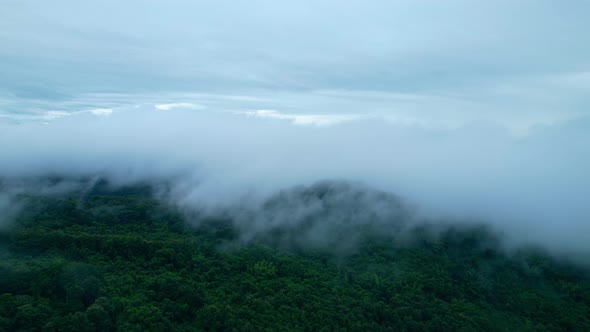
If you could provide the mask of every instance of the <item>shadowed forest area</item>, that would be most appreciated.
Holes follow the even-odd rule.
[[[590,273],[583,267],[559,261],[538,250],[524,249],[508,253],[500,248],[497,236],[484,226],[444,227],[434,232],[427,224],[407,230],[404,242],[392,234],[374,229],[362,232],[355,247],[345,252],[332,252],[326,247],[283,244],[276,240],[279,229],[245,242],[240,240],[240,231],[230,219],[208,217],[190,225],[179,212],[152,198],[149,188],[128,188],[119,190],[95,190],[84,195],[20,195],[25,206],[11,226],[2,228],[0,242],[0,331],[404,331],[590,331]],[[297,236],[298,229],[285,229]]]

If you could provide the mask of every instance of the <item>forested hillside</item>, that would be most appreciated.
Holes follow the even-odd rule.
[[[297,229],[274,229],[269,234],[242,241],[239,227],[229,218],[205,218],[187,223],[183,215],[151,198],[148,189],[97,191],[82,195],[22,195],[19,199],[26,205],[16,220],[2,228],[0,240],[0,331],[366,331],[590,331],[590,275],[585,268],[555,260],[539,251],[525,250],[507,252],[498,247],[498,237],[484,227],[438,227],[435,233],[427,224],[407,230],[403,241],[387,232],[372,229],[360,235],[352,249],[331,251],[325,246],[286,245],[276,238],[286,231],[297,233]]]

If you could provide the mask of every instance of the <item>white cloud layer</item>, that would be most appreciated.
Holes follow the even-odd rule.
[[[341,122],[354,120],[360,116],[348,114],[287,114],[274,110],[256,110],[254,111],[247,111],[235,112],[238,114],[260,118],[266,118],[284,120],[289,121],[297,125],[311,125],[324,126],[336,124]]]
[[[178,102],[180,103],[157,104],[153,106],[158,110],[162,110],[166,111],[171,110],[176,108],[191,109],[196,109],[196,110],[205,108],[204,106],[196,104],[183,102]]]
[[[590,149],[590,122],[588,118],[534,128],[525,136],[514,135],[508,128],[484,123],[473,123],[454,128],[428,127],[387,122],[377,118],[361,118],[324,126],[304,126],[276,117],[262,118],[222,112],[195,112],[188,110],[162,112],[146,107],[121,109],[104,118],[82,113],[58,119],[46,125],[31,123],[0,125],[1,175],[11,177],[35,176],[49,174],[93,176],[100,173],[118,181],[165,179],[172,181],[174,201],[183,206],[226,206],[266,196],[280,189],[325,179],[340,179],[364,182],[374,187],[401,195],[422,208],[423,213],[433,216],[452,216],[487,220],[522,243],[542,244],[555,250],[590,252],[586,234],[590,231],[590,206],[586,203],[590,194]]]

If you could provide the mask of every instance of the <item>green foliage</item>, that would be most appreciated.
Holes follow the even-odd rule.
[[[253,267],[253,272],[256,276],[257,275],[270,278],[276,276],[277,270],[273,263],[266,261],[262,260],[255,263]]]
[[[84,201],[65,198],[30,197],[31,205],[10,231],[0,236],[2,246],[9,249],[0,259],[0,331],[294,331],[590,331],[590,277],[587,270],[556,261],[538,252],[523,252],[509,257],[499,252],[495,238],[484,228],[442,230],[435,234],[427,228],[417,229],[406,245],[394,245],[390,239],[374,237],[362,242],[354,253],[346,256],[304,250],[288,252],[273,246],[272,241],[255,243],[228,250],[227,242],[237,238],[237,232],[227,220],[205,220],[196,228],[185,227],[179,215],[142,194],[122,192],[115,195],[104,192],[87,196]]]

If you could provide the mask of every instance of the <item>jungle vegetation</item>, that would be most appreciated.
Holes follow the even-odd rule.
[[[553,258],[541,250],[525,249],[508,252],[499,246],[497,236],[484,226],[447,227],[432,235],[427,226],[417,227],[408,232],[413,239],[400,244],[388,236],[366,235],[351,252],[340,253],[314,248],[280,246],[269,237],[240,242],[239,229],[227,218],[208,218],[189,224],[183,214],[153,198],[145,187],[122,190],[99,190],[83,195],[28,195],[21,197],[27,205],[9,227],[2,228],[0,235],[0,331],[384,331],[590,331],[590,274],[585,267]]]

